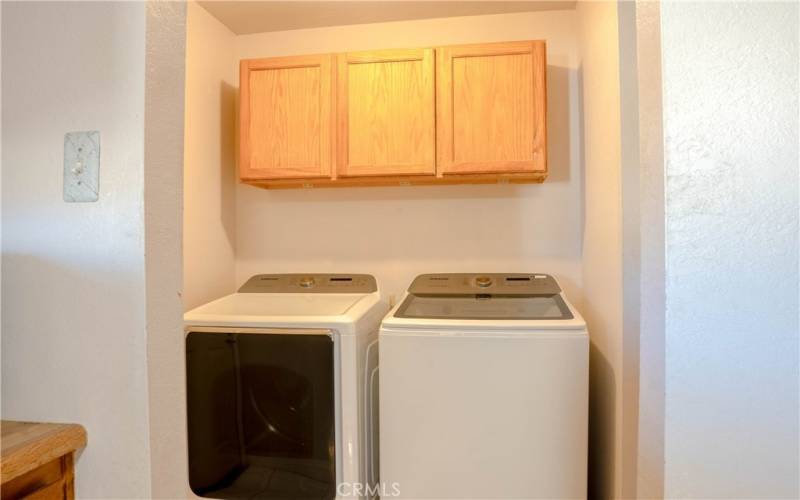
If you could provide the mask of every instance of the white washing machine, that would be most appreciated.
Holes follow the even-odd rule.
[[[586,497],[588,412],[588,373],[589,340],[584,320],[564,297],[555,279],[545,274],[432,274],[417,276],[400,302],[385,318],[380,329],[380,484],[395,497],[414,499],[455,498],[524,498],[573,499]]]
[[[320,274],[312,275],[255,275],[237,292],[185,313],[187,385],[187,410],[190,487],[197,495],[210,498],[311,498],[360,497],[361,488],[376,471],[371,467],[375,439],[370,422],[377,420],[377,330],[389,306],[382,301],[374,277],[365,275]]]

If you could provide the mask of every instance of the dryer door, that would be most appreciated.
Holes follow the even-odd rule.
[[[244,498],[335,498],[336,475],[334,342],[326,330],[293,331],[289,330],[191,332],[186,336],[188,430],[190,485],[196,495],[221,499]]]

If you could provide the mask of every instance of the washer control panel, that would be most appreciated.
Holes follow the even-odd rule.
[[[371,293],[377,291],[377,284],[374,276],[363,274],[264,274],[251,277],[237,292],[242,293]]]
[[[482,274],[455,273],[451,274],[426,274],[418,276],[412,283],[408,290],[413,295],[474,295],[479,294],[502,295],[552,295],[559,294],[561,290],[557,282],[551,275],[535,273],[486,273]]]

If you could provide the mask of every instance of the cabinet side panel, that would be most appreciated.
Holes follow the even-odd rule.
[[[250,162],[250,134],[246,132],[250,130],[250,93],[249,89],[250,71],[247,61],[240,61],[239,81],[240,83],[239,108],[239,174],[241,178],[245,178],[249,176]]]
[[[534,41],[533,46],[532,58],[533,62],[532,72],[533,96],[533,154],[534,170],[545,172],[547,171],[547,133],[546,118],[547,110],[546,87],[547,61],[546,63],[546,45],[544,41]]]

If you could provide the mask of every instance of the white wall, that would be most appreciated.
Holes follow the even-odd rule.
[[[146,30],[145,146],[144,190],[145,256],[145,279],[151,478],[151,498],[180,498],[185,496],[188,465],[186,427],[184,349],[182,288],[183,255],[181,242],[183,221],[184,111],[186,44],[186,4],[182,2],[147,2]]]
[[[145,63],[145,4],[136,2],[70,3],[2,2],[2,418],[11,419],[79,422],[88,430],[89,445],[77,460],[77,495],[84,498],[147,498],[150,490],[145,320],[143,195]],[[99,129],[101,136],[100,198],[96,203],[63,203],[62,194],[63,136],[67,131]]]
[[[268,272],[362,272],[375,274],[384,291],[397,297],[418,273],[469,271],[543,271],[555,274],[571,297],[581,305],[581,263],[582,205],[579,132],[578,54],[575,11],[560,11],[411,21],[300,30],[240,36],[236,38],[236,56],[240,58],[529,39],[547,39],[548,46],[548,131],[550,178],[542,185],[508,185],[354,188],[270,191],[244,185],[238,186],[236,196],[236,283],[241,283],[253,274]]]
[[[583,88],[585,215],[582,261],[584,304],[583,313],[590,327],[591,344],[590,359],[590,489],[596,498],[619,498],[622,493],[622,444],[624,432],[635,432],[636,422],[622,427],[623,389],[622,261],[621,140],[618,14],[616,2],[578,2],[577,13],[580,22],[581,78]]]
[[[618,38],[618,63],[620,106],[620,195],[622,290],[622,329],[621,418],[619,424],[622,431],[620,438],[620,485],[618,489],[620,498],[638,498],[637,484],[639,419],[639,407],[641,292],[640,281],[642,272],[640,227],[641,181],[641,170],[639,120],[639,82],[637,54],[637,4],[633,2],[617,2]]]
[[[186,73],[184,207],[184,308],[190,309],[221,296],[235,291],[235,263],[236,207],[235,200],[237,179],[235,155],[235,133],[238,69],[234,46],[235,35],[195,2],[189,2],[187,8]]]
[[[623,159],[623,179],[631,178],[629,183],[623,182],[623,200],[632,200],[633,208],[623,202],[624,246],[633,240],[634,252],[624,252],[623,266],[636,282],[631,285],[625,284],[624,315],[635,319],[632,336],[626,319],[623,338],[625,355],[635,346],[634,356],[636,370],[638,397],[630,398],[626,390],[625,408],[635,399],[636,411],[623,412],[623,426],[631,413],[638,417],[638,431],[635,437],[635,465],[631,466],[627,455],[632,439],[624,440],[624,464],[623,475],[635,473],[636,477],[623,478],[623,493],[631,488],[629,481],[635,481],[636,498],[664,498],[664,329],[665,307],[664,182],[660,13],[659,2],[638,1],[633,4],[619,3],[620,12],[634,8],[636,56],[632,60],[621,55],[621,90],[623,109],[632,108],[630,118],[623,111],[623,136],[631,134],[638,150],[631,154],[639,160],[633,165]],[[625,83],[634,79],[635,92],[626,92]],[[620,30],[627,29],[621,15]],[[632,299],[629,292],[632,287],[635,295]],[[631,373],[625,366],[625,376]]]
[[[664,93],[664,123],[667,184],[666,216],[667,274],[665,444],[665,496],[671,498],[797,498],[800,493],[798,483],[798,394],[798,60],[798,3],[672,3],[662,3],[661,22]]]

